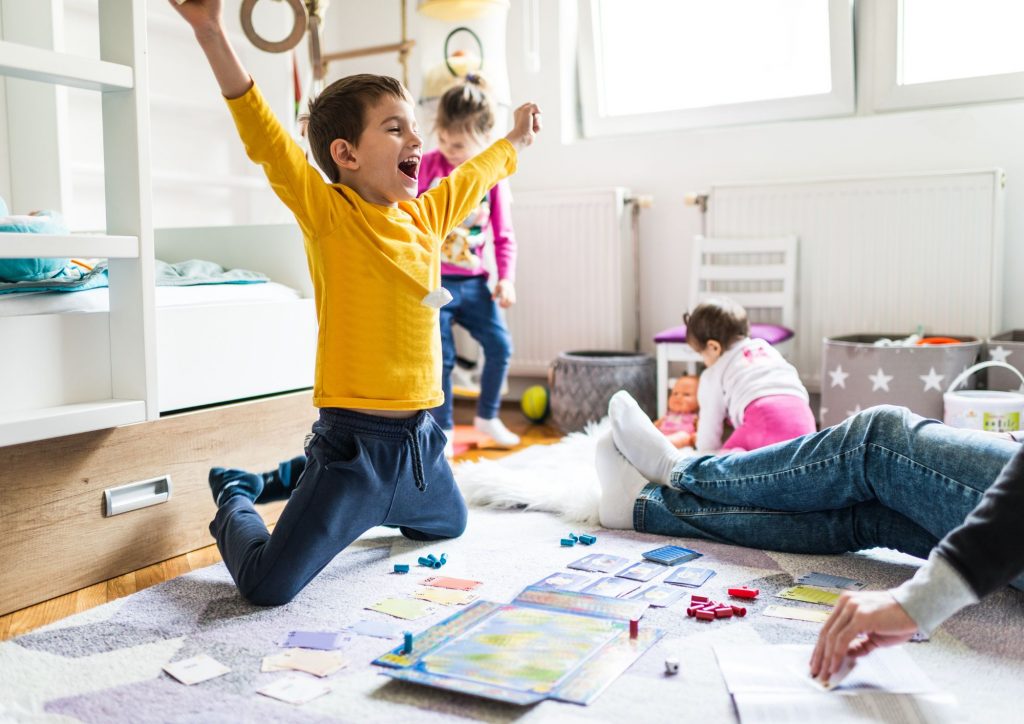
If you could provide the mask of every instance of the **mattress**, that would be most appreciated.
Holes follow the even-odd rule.
[[[196,306],[221,304],[256,303],[300,299],[300,293],[292,288],[273,282],[252,284],[208,284],[192,286],[156,286],[155,305],[159,308],[182,306]],[[78,292],[34,292],[0,295],[0,317],[6,317],[83,312],[104,312],[109,310],[108,288],[104,287]]]

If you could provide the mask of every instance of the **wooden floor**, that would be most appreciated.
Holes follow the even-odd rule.
[[[200,549],[32,606],[0,617],[0,641],[9,639],[71,615],[81,612],[192,571],[217,563],[221,558],[215,544]],[[518,449],[522,449],[531,445],[557,442],[562,434],[547,425],[532,425],[516,407],[508,406],[502,410],[501,418],[510,429],[521,436],[522,442]],[[512,451],[492,449],[476,449],[459,456],[456,460],[471,460],[502,457]],[[470,423],[473,416],[472,402],[459,400],[456,404],[456,424]]]

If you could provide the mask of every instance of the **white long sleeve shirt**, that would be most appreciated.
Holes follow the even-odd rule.
[[[759,398],[775,395],[794,395],[807,402],[809,398],[808,392],[801,382],[796,369],[790,364],[766,341],[748,337],[734,344],[711,366],[702,373],[698,386],[699,418],[696,447],[699,452],[717,451],[722,445],[722,437],[726,415],[735,429],[743,423],[744,411],[749,404]]]

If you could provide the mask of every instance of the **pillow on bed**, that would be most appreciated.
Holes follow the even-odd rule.
[[[20,258],[18,259],[0,259],[0,281],[11,282],[44,280],[57,276],[70,264],[70,258]],[[8,215],[5,203],[0,209],[4,215],[0,217],[0,233],[68,234],[68,229],[55,212],[42,211],[32,215]],[[0,245],[4,241],[0,235]]]

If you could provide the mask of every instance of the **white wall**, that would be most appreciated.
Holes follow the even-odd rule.
[[[860,82],[860,115],[843,118],[585,140],[577,140],[574,91],[573,0],[540,0],[541,70],[532,74],[524,63],[523,0],[513,0],[508,19],[508,66],[513,104],[530,99],[542,104],[545,130],[535,147],[525,152],[512,185],[514,190],[621,185],[655,197],[655,206],[641,215],[642,338],[647,341],[660,329],[678,323],[688,297],[690,238],[700,231],[700,213],[682,203],[685,192],[705,189],[713,183],[811,178],[1002,167],[1008,174],[1007,194],[1004,325],[1008,329],[1024,326],[1024,262],[1024,101],[912,112],[872,114],[867,110],[869,87]],[[332,46],[348,47],[394,41],[398,33],[397,1],[363,5],[359,16],[328,12],[328,37]],[[869,78],[873,39],[869,34],[872,3],[858,2],[858,53],[863,78]],[[401,68],[391,56],[370,62],[352,61],[332,67],[332,75],[363,71],[399,74]],[[415,35],[424,21],[411,11],[410,28]]]

